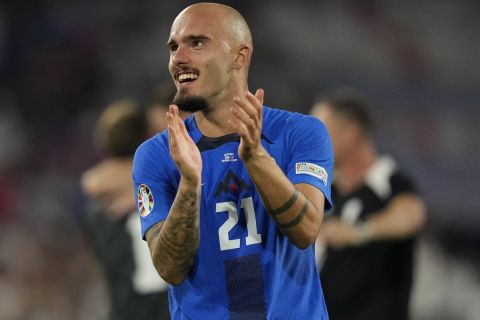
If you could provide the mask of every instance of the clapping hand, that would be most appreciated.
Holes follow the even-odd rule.
[[[169,110],[167,113],[167,118],[169,138],[169,146],[170,154],[180,172],[181,176],[191,182],[196,184],[201,182],[202,160],[200,152],[194,141],[192,140],[187,131],[184,123],[181,117],[180,118],[178,107],[175,105],[170,105]]]
[[[263,89],[258,89],[254,95],[250,92],[246,91],[244,95],[234,97],[234,102],[235,104],[231,109],[233,116],[229,123],[232,128],[240,135],[240,143],[238,151],[239,157],[245,162],[247,162],[258,154],[263,150],[261,143],[262,119],[262,109],[264,98],[264,93]]]

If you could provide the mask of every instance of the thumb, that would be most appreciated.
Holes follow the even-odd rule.
[[[263,107],[264,97],[264,90],[260,88],[256,90],[255,96],[259,101],[262,105]]]

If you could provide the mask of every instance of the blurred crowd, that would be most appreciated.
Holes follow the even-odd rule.
[[[420,241],[413,300],[413,319],[477,319],[479,314],[480,284],[480,198],[477,194],[480,175],[480,149],[477,142],[480,96],[477,86],[480,81],[479,3],[473,0],[447,1],[302,1],[227,1],[244,15],[251,26],[255,45],[250,82],[265,89],[267,105],[307,113],[316,95],[339,86],[356,87],[371,100],[379,149],[393,155],[414,176],[427,207],[428,222]],[[93,143],[94,126],[102,110],[114,100],[129,98],[146,107],[151,101],[155,86],[168,80],[168,51],[165,46],[173,17],[191,1],[143,1],[138,3],[122,0],[92,1],[4,1],[0,5],[0,319],[106,319],[109,299],[103,272],[80,226],[85,211],[86,200],[79,183],[82,172],[100,160],[102,155]]]

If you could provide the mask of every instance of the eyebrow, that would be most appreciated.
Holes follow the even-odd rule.
[[[190,35],[188,36],[183,38],[182,41],[185,42],[191,41],[194,40],[208,40],[211,38],[205,35]],[[170,38],[166,44],[167,47],[171,47],[171,45],[178,43]]]

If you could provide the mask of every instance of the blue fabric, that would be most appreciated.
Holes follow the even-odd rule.
[[[277,228],[275,223],[266,210],[237,152],[239,144],[238,136],[232,135],[214,139],[204,138],[196,126],[194,117],[190,116],[185,121],[189,134],[200,148],[203,162],[202,181],[202,195],[200,211],[200,243],[194,265],[188,277],[180,286],[169,286],[170,307],[173,319],[254,319],[260,317],[270,319],[328,319],[327,313],[314,258],[314,245],[302,251],[294,246]],[[333,167],[333,149],[326,129],[320,121],[307,115],[263,107],[262,144],[282,170],[294,184],[307,183],[319,188],[326,197],[325,206],[327,210],[331,207],[330,185]],[[137,151],[134,159],[133,176],[136,194],[140,184],[146,185],[153,195],[153,207],[150,213],[141,217],[142,235],[157,222],[165,220],[175,197],[180,175],[168,152],[168,133],[164,131],[142,144]],[[241,294],[256,295],[242,304]],[[250,259],[246,256],[255,257],[255,263],[244,263]],[[245,290],[245,283],[249,284],[249,289]],[[232,224],[225,224],[228,219]]]

